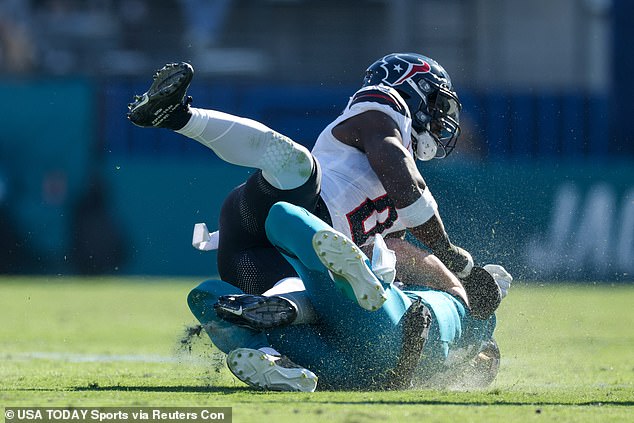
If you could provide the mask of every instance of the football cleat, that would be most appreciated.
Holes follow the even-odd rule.
[[[273,391],[289,391],[314,392],[316,388],[318,379],[316,375],[307,369],[297,365],[286,357],[267,354],[258,350],[246,348],[240,348],[230,352],[227,356],[227,364],[231,372],[240,380],[250,386]]]
[[[228,295],[220,297],[214,307],[217,314],[222,319],[241,326],[245,326],[257,330],[266,329],[288,325],[292,323],[297,317],[297,311],[294,305],[289,301],[284,298],[275,296],[268,297],[256,295],[243,294],[239,295]]]
[[[428,388],[450,390],[471,390],[488,388],[494,381],[499,371],[501,356],[499,347],[494,338],[483,342],[479,349],[473,344],[462,349],[452,350],[453,354],[452,362],[426,369],[416,374],[413,384],[416,388]]]
[[[172,129],[180,129],[189,120],[188,108],[192,97],[186,97],[186,93],[193,77],[194,71],[191,65],[183,62],[167,64],[153,75],[153,82],[147,92],[142,95],[136,95],[133,102],[128,105],[128,117],[131,122],[140,127],[166,127]]]
[[[370,270],[370,265],[365,256],[357,246],[344,235],[332,229],[318,231],[312,238],[313,247],[323,265],[331,272],[336,279],[343,279],[349,284],[358,303],[363,308],[370,311],[378,310],[387,299],[386,293],[382,285],[374,273]]]
[[[497,342],[493,338],[484,344],[477,355],[470,362],[471,379],[474,384],[480,387],[485,388],[489,386],[495,379],[498,373],[500,364],[501,356]]]

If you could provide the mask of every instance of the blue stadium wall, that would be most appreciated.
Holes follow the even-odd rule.
[[[193,224],[205,221],[211,230],[216,227],[220,205],[225,195],[248,176],[251,170],[227,165],[197,143],[165,130],[136,128],[125,119],[126,106],[132,94],[144,91],[145,81],[112,81],[100,84],[82,80],[6,81],[0,85],[0,93],[9,100],[2,103],[3,131],[0,141],[0,176],[5,175],[2,224],[19,245],[8,243],[0,258],[6,272],[60,275],[79,273],[133,274],[150,276],[191,275],[195,280],[216,274],[215,253],[201,253],[190,247]],[[463,93],[465,133],[454,158],[419,165],[434,193],[454,242],[469,249],[480,262],[502,262],[519,279],[588,280],[634,281],[634,159],[610,155],[616,141],[609,138],[607,98],[573,93]],[[310,146],[322,128],[341,111],[354,87],[249,85],[198,81],[192,91],[196,104],[254,118]],[[72,99],[74,113],[68,114],[68,99]]]

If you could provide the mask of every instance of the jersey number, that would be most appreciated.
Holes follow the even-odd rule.
[[[362,204],[352,211],[347,214],[347,217],[351,231],[353,241],[358,245],[362,245],[373,235],[383,232],[391,227],[397,219],[397,213],[393,203],[386,195],[373,199],[366,199]]]

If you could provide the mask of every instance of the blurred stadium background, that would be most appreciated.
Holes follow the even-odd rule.
[[[136,128],[124,118],[131,96],[146,91],[152,72],[169,61],[191,61],[197,72],[191,91],[196,106],[217,109],[257,119],[310,147],[324,125],[336,117],[358,85],[368,64],[392,51],[414,51],[436,58],[451,74],[464,105],[461,142],[451,159],[421,165],[422,173],[434,192],[453,240],[471,250],[483,262],[494,260],[505,265],[519,280],[634,280],[634,57],[630,52],[634,37],[634,3],[624,0],[224,0],[0,0],[0,274],[210,275],[215,273],[215,253],[199,253],[190,247],[192,225],[202,221],[215,228],[221,199],[248,175],[249,170],[225,165],[203,146],[164,130]]]

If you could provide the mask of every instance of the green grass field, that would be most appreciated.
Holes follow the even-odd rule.
[[[197,284],[196,280],[41,278],[2,277],[0,281],[0,314],[2,325],[0,333],[0,406],[178,406],[233,407],[233,422],[369,422],[373,421],[462,422],[526,422],[536,421],[581,422],[634,421],[634,286],[516,284],[500,308],[497,338],[503,358],[500,375],[489,389],[481,391],[445,391],[277,393],[252,391],[228,374],[220,355],[212,350],[208,339],[199,339],[190,353],[181,349],[179,340],[186,325],[195,323],[184,302],[188,291]]]

